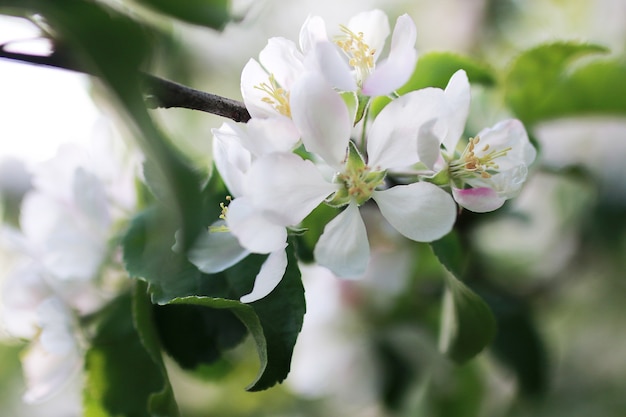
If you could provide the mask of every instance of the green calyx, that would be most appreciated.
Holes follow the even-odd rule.
[[[386,175],[386,171],[372,171],[365,163],[363,158],[356,147],[354,143],[350,141],[345,169],[342,173],[336,174],[335,181],[343,186],[330,197],[325,203],[334,207],[340,207],[348,204],[353,201],[360,205],[369,200],[376,187],[382,184]]]

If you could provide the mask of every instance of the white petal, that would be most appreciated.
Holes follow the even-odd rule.
[[[410,239],[422,242],[429,242],[441,238],[451,230],[456,218],[456,206],[451,196],[440,188],[430,183],[419,182],[407,185],[395,186],[387,190],[374,192],[373,197],[377,203],[383,215],[395,229]]]
[[[108,201],[105,188],[102,182],[93,174],[80,167],[75,170],[72,184],[74,201],[77,207],[89,222],[89,225],[99,232],[105,231],[109,226],[111,222],[108,207]]]
[[[244,138],[243,145],[253,153],[257,157],[274,152],[288,152],[292,151],[299,141],[300,135],[292,120],[282,115],[278,115],[269,119],[252,118],[246,125],[248,133]]]
[[[479,158],[492,151],[502,149],[509,147],[511,148],[506,155],[495,160],[501,170],[507,170],[519,165],[529,166],[534,160],[536,156],[536,151],[530,142],[526,131],[522,123],[518,120],[514,119],[499,122],[491,128],[483,129],[477,136],[481,138],[476,153]],[[488,144],[489,148],[486,152],[482,151],[483,146]]]
[[[387,59],[377,64],[373,72],[365,81],[362,89],[362,93],[369,96],[387,95],[394,91],[403,85],[408,81],[414,70],[417,59],[417,52],[415,48],[416,34],[416,29],[414,24],[410,17],[406,14],[399,17],[396,24],[392,38],[391,48]]]
[[[356,203],[350,203],[345,210],[327,224],[314,249],[314,255],[317,263],[328,268],[338,276],[346,278],[358,278],[365,273],[369,260],[370,249],[365,226]]]
[[[436,121],[433,119],[420,127],[417,153],[420,161],[426,165],[429,169],[434,170],[436,163],[441,159],[440,145],[439,138],[435,135],[433,131]]]
[[[469,113],[470,99],[470,85],[466,74],[464,70],[458,70],[451,78],[445,90],[445,95],[447,106],[447,134],[443,140],[443,144],[446,148],[448,154],[453,154],[456,146],[465,128],[465,124]]]
[[[241,92],[243,99],[245,105],[252,117],[267,118],[279,114],[272,105],[263,101],[267,94],[258,88],[254,88],[264,83],[268,83],[269,79],[269,75],[255,59],[250,59],[244,67],[241,76]]]
[[[492,188],[484,187],[480,188],[476,188],[462,189],[452,188],[453,197],[459,205],[473,212],[482,213],[493,211],[501,207],[507,199],[499,196]]]
[[[273,222],[263,215],[262,211],[252,206],[246,197],[241,197],[233,200],[229,205],[226,219],[228,227],[238,240],[243,247],[253,253],[268,253],[282,249],[286,246],[287,232],[285,226]]]
[[[263,264],[255,279],[254,286],[252,292],[241,297],[240,300],[243,303],[250,303],[258,300],[266,296],[271,293],[281,281],[285,273],[288,262],[287,255],[285,250],[280,250],[271,253]]]
[[[345,159],[347,148],[352,126],[347,106],[341,97],[325,82],[323,78],[316,74],[310,73],[301,77],[294,87],[291,94],[291,102],[292,118],[301,134],[303,142],[308,151],[317,154],[330,165],[340,170]]]
[[[378,167],[385,169],[402,168],[418,162],[418,145],[420,130],[426,123],[431,123],[429,134],[434,134],[438,137],[444,136],[443,125],[436,123],[432,125],[432,120],[437,120],[441,117],[443,101],[443,91],[435,88],[427,88],[406,94],[394,100],[383,109],[371,125],[369,132],[367,145],[368,163],[373,168]]]
[[[299,223],[330,194],[337,190],[338,184],[332,184],[325,180],[315,165],[311,162],[291,153],[273,153],[258,159],[252,166],[247,177],[247,194],[253,202],[254,206],[264,211],[266,215],[271,216],[275,223],[283,224],[285,226],[293,226]]]
[[[211,129],[214,136],[213,145],[213,151],[214,161],[221,177],[232,195],[236,197],[243,195],[244,189],[244,180],[245,174],[250,167],[252,157],[249,151],[243,147],[242,141],[246,140],[247,135],[241,128],[230,123],[226,122],[218,129]]]
[[[61,354],[57,355],[46,350],[39,338],[32,342],[21,358],[24,375],[26,381],[27,389],[23,397],[24,402],[29,404],[40,403],[47,400],[62,389],[80,369],[82,365],[82,358],[79,352],[75,348],[65,354]]]
[[[375,50],[375,60],[376,60],[384,48],[385,42],[390,32],[390,29],[388,19],[385,13],[378,9],[362,12],[351,18],[347,26],[350,30],[356,34],[363,33],[363,40],[370,48]]]
[[[304,71],[303,61],[304,57],[293,41],[280,37],[269,38],[267,45],[259,54],[259,61],[268,73],[273,74],[279,85],[288,91],[295,81]]]
[[[325,23],[321,17],[317,16],[309,16],[301,27],[299,38],[300,49],[305,55],[312,51],[316,44],[320,42],[328,41]]]
[[[196,266],[201,271],[210,274],[220,272],[231,267],[241,260],[248,256],[250,252],[243,248],[235,236],[231,232],[213,231],[209,231],[201,234],[194,243],[193,247],[187,252],[187,256],[190,262]],[[225,226],[225,221],[219,220],[210,227],[216,227]]]
[[[358,88],[353,71],[344,58],[340,53],[335,44],[328,42],[318,42],[315,46],[313,52],[307,57],[306,62],[307,68],[312,68],[322,74],[326,81],[335,88],[341,91],[356,91]]]

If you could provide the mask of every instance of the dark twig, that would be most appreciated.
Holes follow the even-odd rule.
[[[151,109],[160,108],[184,108],[206,112],[229,118],[237,122],[246,122],[250,119],[250,115],[243,103],[235,100],[204,92],[152,75],[141,73],[145,95],[146,106]],[[0,57],[20,62],[70,70],[89,74],[89,72],[76,66],[68,64],[66,60],[60,59],[54,54],[47,56],[40,56],[11,52],[6,50],[5,45],[0,45]]]
[[[246,122],[250,119],[250,115],[242,102],[193,89],[189,87],[148,74],[143,74],[143,79],[145,83],[145,88],[148,92],[146,99],[146,105],[150,108],[166,108],[179,107],[207,112],[231,119],[237,122]]]

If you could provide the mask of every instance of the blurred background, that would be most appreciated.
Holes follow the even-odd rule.
[[[623,417],[626,412],[626,334],[623,323],[626,307],[626,117],[592,115],[537,123],[529,133],[537,142],[540,153],[521,195],[494,214],[475,216],[466,213],[459,218],[459,230],[472,259],[467,283],[488,302],[498,319],[499,332],[493,345],[469,363],[458,368],[437,352],[443,273],[428,246],[409,242],[394,233],[375,212],[366,218],[374,255],[367,276],[359,282],[340,281],[323,268],[303,265],[307,307],[303,330],[296,346],[291,372],[284,384],[260,393],[246,393],[243,388],[253,379],[258,365],[250,340],[230,352],[220,363],[191,375],[167,361],[176,395],[185,416],[569,416]],[[463,0],[417,1],[244,0],[232,2],[233,11],[240,19],[219,32],[182,23],[154,20],[173,36],[158,61],[155,74],[201,90],[240,100],[239,75],[248,58],[257,57],[269,37],[280,36],[297,41],[300,27],[308,15],[321,15],[330,31],[360,11],[381,7],[388,15],[392,26],[398,16],[407,12],[416,23],[418,52],[452,51],[486,62],[500,75],[522,50],[555,39],[582,41],[607,46],[614,57],[626,56],[626,2],[622,0]],[[103,98],[101,88],[84,75],[0,60],[0,181],[5,221],[11,222],[11,201],[18,201],[29,185],[28,174],[40,163],[54,156],[60,144],[70,142],[88,146],[102,134],[121,141],[129,134]],[[80,374],[56,397],[41,405],[24,405],[20,399],[24,388],[18,357],[24,344],[0,330],[0,411],[7,416],[80,416]],[[220,117],[183,109],[154,110],[154,114],[182,151],[204,170],[210,170],[211,129],[222,124]],[[468,135],[510,116],[499,88],[474,87]],[[18,19],[1,16],[0,43],[30,38],[38,32]],[[12,263],[9,252],[0,254],[0,275],[4,276]]]

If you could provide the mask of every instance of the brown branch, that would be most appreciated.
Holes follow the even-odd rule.
[[[172,108],[176,107],[202,111],[231,119],[236,122],[246,122],[250,119],[250,115],[242,102],[208,93],[185,86],[153,75],[143,73],[139,75],[142,79],[146,105],[149,108]],[[55,54],[48,56],[40,56],[11,52],[6,50],[6,45],[0,45],[0,58],[37,65],[65,69],[92,75],[87,71],[74,65],[68,64],[67,60],[61,59]]]
[[[214,114],[231,119],[237,122],[246,122],[250,119],[250,115],[243,103],[235,100],[193,89],[189,87],[148,74],[143,74],[143,80],[148,93],[146,97],[146,104],[148,108],[170,108],[175,107],[184,108],[202,111]]]

